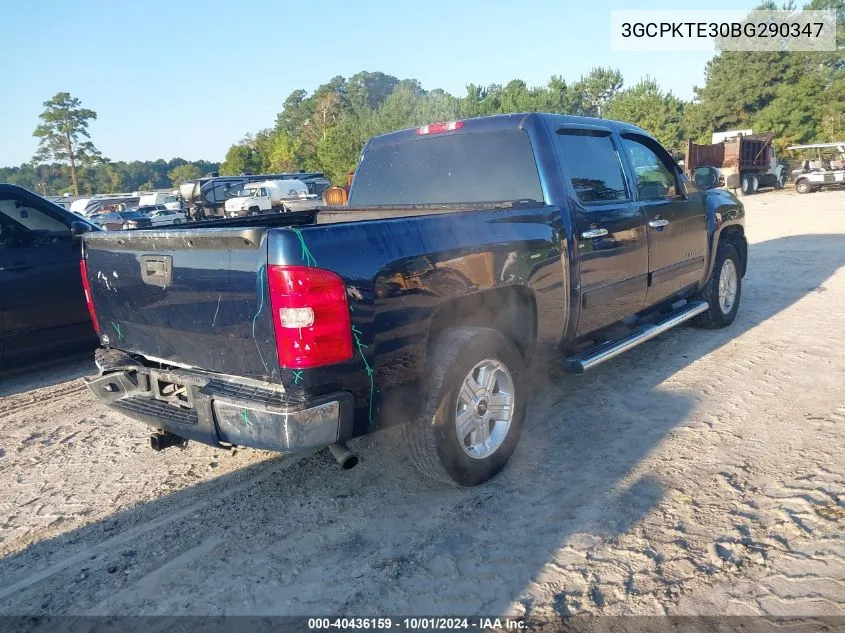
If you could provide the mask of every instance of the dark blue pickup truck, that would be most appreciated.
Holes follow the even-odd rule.
[[[327,446],[347,468],[357,460],[344,441],[391,425],[405,422],[411,459],[430,477],[469,486],[484,482],[503,468],[518,443],[530,394],[526,367],[545,352],[555,352],[570,371],[578,374],[689,319],[709,329],[730,325],[736,315],[747,258],[743,205],[723,189],[700,190],[651,136],[632,125],[604,120],[533,113],[434,124],[373,138],[363,150],[346,207],[146,230],[93,233],[85,236],[83,270],[102,347],[95,357],[102,374],[89,380],[90,389],[108,405],[153,427],[152,446],[159,449],[191,439],[217,446],[244,446],[291,452]]]

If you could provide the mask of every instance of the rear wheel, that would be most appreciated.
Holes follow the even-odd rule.
[[[527,399],[524,362],[518,348],[499,331],[478,327],[457,327],[444,330],[433,343],[429,355],[430,374],[427,381],[423,411],[419,418],[405,426],[411,461],[426,475],[441,482],[466,486],[476,486],[490,479],[503,469],[516,447],[524,422]]]
[[[248,215],[252,216],[259,215],[260,211],[261,210],[257,207],[251,207],[248,212]]]
[[[759,187],[759,179],[757,175],[752,173],[744,173],[741,177],[741,193],[744,195],[750,195],[756,193]]]
[[[708,303],[708,310],[695,317],[692,324],[709,329],[716,329],[726,327],[734,321],[739,306],[741,295],[741,265],[739,255],[736,248],[728,242],[723,241],[718,246],[714,268],[700,298]]]
[[[808,180],[804,179],[799,179],[796,183],[796,189],[797,193],[802,194],[810,193],[813,190]]]

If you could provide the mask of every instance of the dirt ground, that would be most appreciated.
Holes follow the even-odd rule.
[[[421,478],[408,462],[397,432],[354,441],[363,463],[349,472],[341,471],[325,451],[295,458],[242,449],[231,453],[196,444],[158,454],[148,449],[147,428],[99,405],[78,378],[95,370],[85,359],[0,380],[0,614],[506,614],[555,617],[571,614],[698,614],[845,615],[845,352],[845,190],[800,196],[792,192],[767,192],[746,199],[750,262],[736,323],[721,332],[680,327],[580,377],[541,370],[520,447],[503,475],[472,491],[442,488]]]

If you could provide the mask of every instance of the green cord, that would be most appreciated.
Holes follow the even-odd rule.
[[[308,267],[316,266],[317,262],[308,248],[306,244],[303,236],[300,229],[292,227],[292,231],[296,234],[300,242],[301,246],[301,256],[304,261]]]
[[[250,426],[251,424],[250,420],[249,415],[246,409],[241,409],[241,410],[240,414],[243,421],[247,426]]]
[[[358,351],[360,354],[365,367],[370,383],[369,415],[369,421],[371,425],[373,422],[372,416],[374,393],[374,384],[373,371],[368,362],[363,351],[367,347],[361,343],[359,336],[361,336],[361,332],[353,325],[351,329]]]
[[[301,371],[294,371],[293,374],[294,380],[294,384],[298,385],[302,378],[303,372]]]
[[[115,330],[120,340],[124,339],[123,338],[123,334],[121,330],[120,325],[113,321],[111,321],[111,325]]]

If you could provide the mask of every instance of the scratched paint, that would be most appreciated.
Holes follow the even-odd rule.
[[[219,293],[216,307],[213,319],[211,326],[213,328],[215,325],[219,309],[222,296],[222,293]]]
[[[259,305],[252,321],[252,336],[258,351],[259,357],[266,371],[269,373],[269,368],[263,357],[261,346],[257,340],[256,335],[256,322],[263,309],[264,301],[264,288],[266,281],[266,267],[262,265],[258,272],[257,281],[257,289],[259,296]]]
[[[111,291],[112,289],[110,284],[109,277],[100,271],[98,271],[97,278],[98,280],[102,281],[105,286],[107,290]]]

